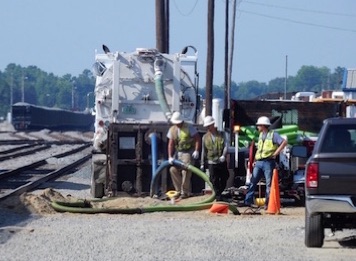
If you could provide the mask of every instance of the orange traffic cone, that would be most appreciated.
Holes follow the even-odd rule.
[[[278,170],[276,169],[274,169],[273,174],[270,192],[268,205],[267,212],[265,213],[272,214],[280,214],[280,195],[278,177]]]
[[[229,209],[229,205],[225,203],[221,202],[216,202],[215,204],[214,202],[209,211],[210,212],[212,213],[227,214]]]

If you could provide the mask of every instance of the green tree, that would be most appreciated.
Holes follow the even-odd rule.
[[[328,88],[327,85],[328,79],[330,74],[330,70],[326,67],[318,68],[314,66],[302,66],[297,73],[296,77],[295,78],[294,87],[293,91],[307,91],[320,92]]]
[[[76,95],[77,101],[79,108],[86,108],[87,106],[87,102],[90,97],[89,98],[89,94],[93,92],[95,87],[94,82],[95,84],[95,78],[90,70],[86,69],[75,79],[77,88],[76,91]],[[91,97],[93,102],[93,94]]]
[[[95,78],[89,69],[85,69],[79,76],[73,76],[70,74],[66,74],[61,77],[43,71],[35,66],[22,67],[11,62],[2,73],[0,70],[0,116],[3,118],[10,109],[10,98],[12,93],[13,103],[20,102],[22,94],[22,79],[26,78],[24,83],[25,87],[25,101],[31,103],[42,106],[55,107],[66,109],[72,109],[73,96],[75,110],[85,110],[90,97],[90,105],[93,101],[93,95],[89,95],[94,91]],[[323,90],[339,90],[343,79],[344,72],[344,68],[338,67],[331,73],[330,69],[326,67],[302,66],[298,71],[296,76],[289,76],[287,80],[287,92],[293,92],[308,91],[319,92]],[[280,77],[269,80],[268,84],[254,80],[240,83],[232,82],[231,87],[231,99],[254,99],[259,96],[269,93],[284,93],[285,85],[285,78]],[[219,98],[224,99],[224,85],[213,85],[213,98]],[[200,88],[198,93],[205,97],[205,88]]]
[[[268,82],[268,88],[270,92],[279,93],[283,93],[285,89],[285,78],[276,78]]]
[[[232,91],[232,93],[231,97],[235,99],[252,99],[263,94],[268,92],[268,86],[266,83],[262,83],[257,81],[249,81],[247,82],[243,82],[239,84],[237,88]]]
[[[345,68],[339,67],[338,67],[334,69],[334,73],[330,75],[330,89],[334,90],[338,90],[341,89],[341,86],[343,79],[345,71]]]

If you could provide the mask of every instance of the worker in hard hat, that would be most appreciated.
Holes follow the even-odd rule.
[[[253,164],[253,171],[251,179],[248,190],[246,194],[244,203],[249,206],[253,205],[254,194],[258,183],[264,175],[266,183],[265,205],[265,209],[267,209],[271,185],[271,182],[274,168],[276,167],[276,158],[283,149],[287,145],[287,141],[278,134],[278,132],[268,129],[271,124],[269,118],[264,116],[258,118],[256,125],[259,132],[259,136],[257,146],[257,150],[255,154],[255,158]]]
[[[206,162],[208,169],[211,183],[215,192],[217,201],[223,201],[222,193],[225,189],[229,175],[226,159],[227,153],[227,140],[226,136],[224,132],[219,132],[215,126],[215,119],[211,116],[206,116],[203,122],[203,126],[207,128],[207,133],[203,136],[202,141],[202,148],[201,163]],[[204,169],[204,165],[201,165],[201,169]]]
[[[173,125],[170,128],[167,134],[168,142],[168,159],[170,164],[173,164],[173,160],[176,158],[184,163],[191,164],[193,159],[195,160],[199,158],[199,153],[201,145],[201,142],[199,134],[196,128],[192,125],[188,123],[184,122],[183,118],[180,112],[174,112],[170,120]],[[181,170],[173,166],[169,169],[174,187],[178,194],[181,199],[186,198],[190,196],[191,184],[191,171],[187,170]]]

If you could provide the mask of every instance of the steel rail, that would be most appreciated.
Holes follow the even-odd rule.
[[[27,140],[21,139],[23,140],[0,140],[0,145],[18,145],[27,144],[31,145],[36,144],[51,144],[55,145],[68,144],[91,144],[91,142],[74,140],[57,141],[39,140]]]
[[[38,145],[41,147],[33,148],[33,146],[34,145],[29,146],[29,147],[33,149],[31,149],[25,151],[21,151],[16,153],[8,154],[9,155],[0,156],[0,161],[4,161],[5,160],[17,158],[23,156],[29,155],[35,152],[37,152],[50,148],[51,146],[47,144],[43,144],[45,145]],[[28,146],[23,146],[22,149],[27,149],[28,147]]]
[[[26,192],[30,191],[44,183],[49,180],[53,179],[66,173],[70,170],[80,165],[91,158],[91,154],[92,153],[88,154],[76,161],[61,168],[44,175],[36,179],[16,188],[11,190],[8,190],[4,192],[0,193],[0,200],[3,200],[11,196],[19,195],[25,192]]]
[[[92,144],[85,144],[75,149],[55,155],[50,156],[32,163],[20,167],[15,169],[3,172],[0,173],[0,180],[2,180],[11,176],[17,175],[26,170],[28,170],[47,164],[47,159],[52,158],[61,158],[78,152],[90,146]]]

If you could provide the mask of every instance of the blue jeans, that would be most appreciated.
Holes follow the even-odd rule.
[[[245,204],[249,205],[253,204],[254,194],[258,183],[264,175],[266,182],[266,191],[265,200],[266,198],[265,204],[267,207],[269,198],[271,183],[274,168],[275,168],[276,164],[274,159],[270,159],[272,160],[266,160],[256,161],[255,164],[252,175],[249,187],[245,197]]]

